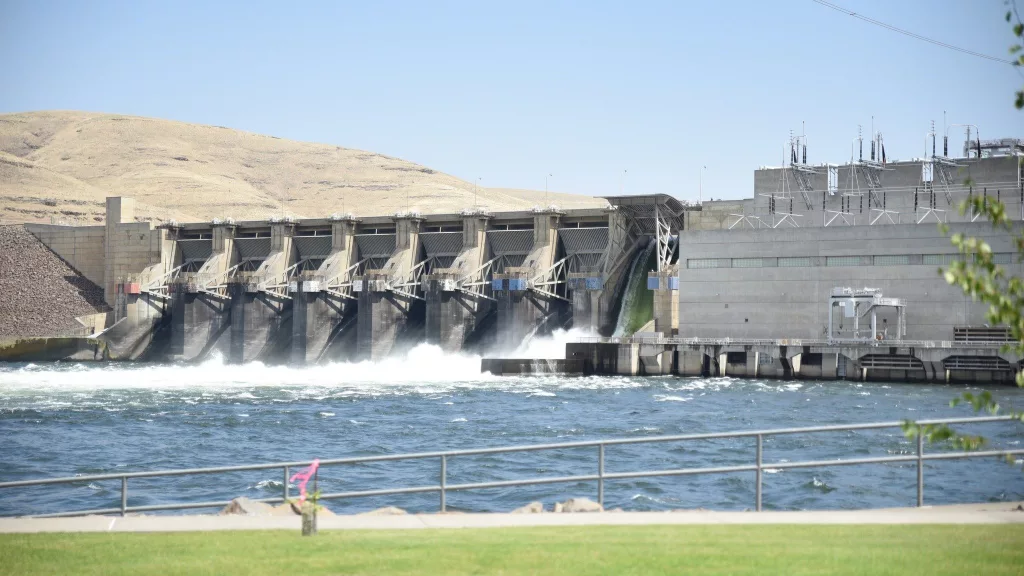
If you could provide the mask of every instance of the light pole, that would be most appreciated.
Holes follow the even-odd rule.
[[[548,179],[554,175],[549,173],[545,178],[545,209],[548,205]]]
[[[702,198],[703,176],[704,172],[707,167],[702,165],[700,172],[699,187],[699,191],[698,204],[702,203]]]

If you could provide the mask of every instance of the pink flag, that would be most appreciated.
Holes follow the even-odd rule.
[[[298,501],[300,505],[305,501],[307,493],[306,492],[306,487],[308,482],[312,478],[319,466],[319,459],[315,459],[310,466],[301,471],[296,473],[290,478],[290,482],[297,482],[300,493],[300,497]]]

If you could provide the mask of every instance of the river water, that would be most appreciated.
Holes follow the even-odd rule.
[[[89,364],[0,364],[0,481],[76,475],[600,439],[970,415],[968,409],[947,406],[963,386],[661,377],[496,377],[480,374],[478,357],[443,355],[438,348],[422,345],[401,357],[381,363],[339,364],[299,369],[252,364],[229,367],[216,358],[196,366]],[[905,506],[914,504],[916,471],[912,463],[821,469],[769,470],[764,477],[765,509],[809,509]],[[740,510],[754,506],[753,473],[608,481],[605,504],[631,510],[709,509]],[[1024,473],[997,459],[934,462],[926,465],[926,504],[1024,499]],[[278,496],[282,490],[280,471],[131,480],[129,505]],[[608,447],[606,472],[750,464],[754,459],[752,439]],[[596,448],[450,459],[448,484],[532,477],[596,473]],[[767,438],[764,447],[764,462],[911,454],[915,448],[898,429]],[[119,480],[44,488],[3,489],[0,493],[0,515],[119,506]],[[319,480],[325,492],[436,484],[439,464],[433,460],[323,468]],[[449,508],[468,511],[505,511],[538,499],[550,503],[573,496],[597,497],[595,482],[450,493]],[[332,510],[352,513],[391,504],[413,511],[436,511],[438,495],[426,494],[331,501]],[[986,434],[997,447],[1019,447],[1024,427],[997,423],[965,429]],[[536,341],[522,357],[559,356],[561,341]],[[1024,391],[1005,387],[994,391],[1003,405],[1024,405]]]

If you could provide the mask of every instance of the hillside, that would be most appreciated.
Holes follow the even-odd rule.
[[[203,221],[230,216],[237,220],[262,219],[274,216],[321,217],[348,211],[358,216],[388,214],[410,208],[425,213],[454,212],[473,205],[473,184],[417,164],[380,154],[330,145],[299,142],[224,128],[149,118],[69,111],[48,111],[0,115],[0,223],[61,221],[71,224],[94,224],[103,220],[105,196],[131,196],[137,200],[137,219]],[[544,192],[480,188],[478,205],[493,211],[527,209],[544,202]],[[603,207],[606,202],[593,197],[551,193],[548,202],[564,208]]]

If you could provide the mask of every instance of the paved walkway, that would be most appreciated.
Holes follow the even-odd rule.
[[[985,524],[1024,523],[1024,502],[847,511],[723,512],[708,511],[509,514],[505,513],[481,514],[420,514],[389,516],[349,515],[318,518],[320,530],[350,529],[496,528],[501,527],[610,525],[721,524]],[[0,518],[0,533],[55,532],[152,532],[230,530],[300,530],[301,524],[297,517],[191,515],[175,516],[143,516],[115,517],[91,516],[72,518]]]

